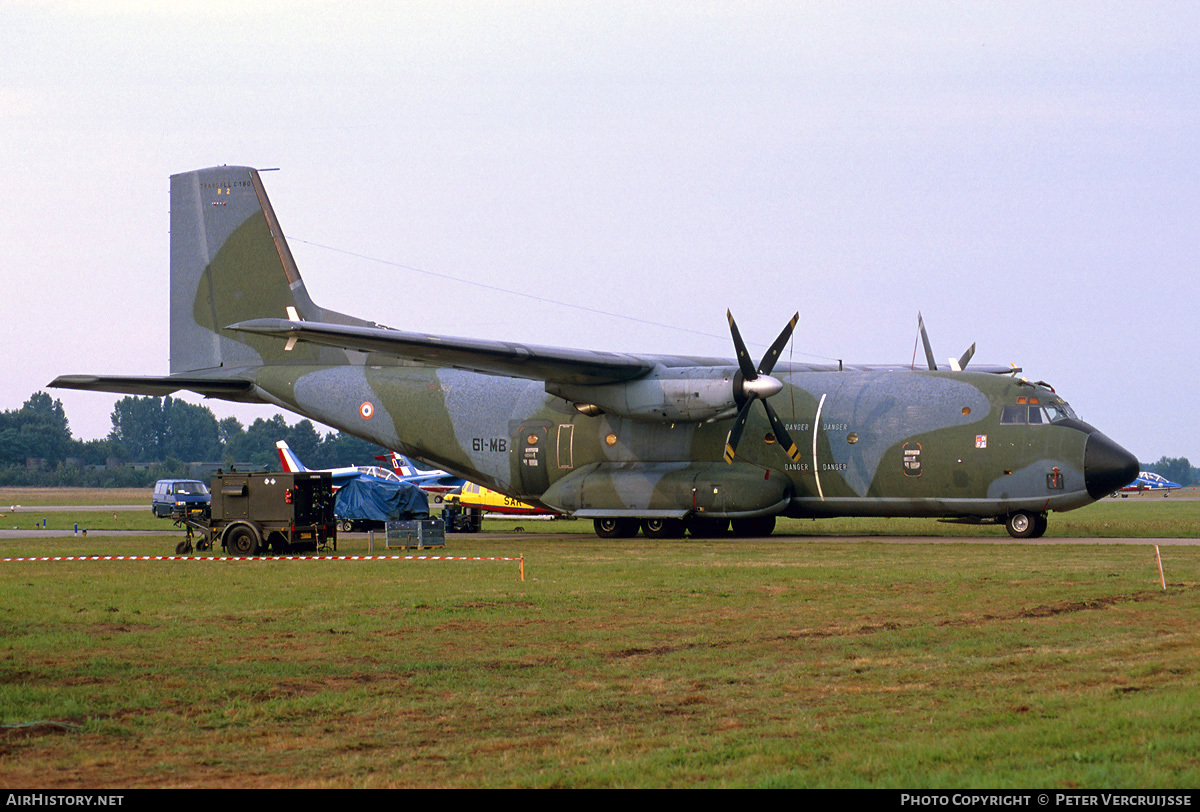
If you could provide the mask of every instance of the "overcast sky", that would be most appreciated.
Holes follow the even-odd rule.
[[[724,313],[731,308],[746,339],[765,347],[797,309],[802,316],[785,359],[909,363],[920,309],[942,361],[978,341],[977,362],[1020,364],[1031,379],[1048,381],[1089,421],[1146,461],[1180,455],[1200,464],[1200,385],[1196,377],[1200,173],[1200,3],[616,2],[28,2],[0,0],[0,268],[0,336],[5,348],[0,408],[13,410],[60,373],[167,374],[168,175],[222,163],[281,168],[263,177],[312,297],[324,306],[409,330],[605,350],[733,356]],[[106,436],[116,395],[48,390],[63,402],[76,437]],[[246,424],[276,410],[206,401],[219,418],[234,414]]]

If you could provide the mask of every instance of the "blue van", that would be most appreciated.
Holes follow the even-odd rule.
[[[173,512],[184,513],[190,510],[206,508],[211,502],[211,495],[205,483],[199,480],[167,479],[157,481],[152,500],[152,511],[157,518],[171,517]]]

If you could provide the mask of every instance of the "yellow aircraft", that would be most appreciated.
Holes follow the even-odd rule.
[[[513,515],[536,515],[555,516],[559,514],[515,499],[472,482],[466,482],[459,492],[447,496],[445,501],[455,503],[464,508],[477,508],[486,513],[495,513]]]

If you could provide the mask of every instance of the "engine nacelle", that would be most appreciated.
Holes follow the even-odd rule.
[[[645,377],[629,382],[599,385],[582,385],[547,382],[545,388],[548,393],[568,400],[583,412],[595,414],[599,411],[638,420],[662,422],[702,422],[736,414],[738,406],[735,396],[735,379],[740,379],[737,367],[675,368],[658,367]]]

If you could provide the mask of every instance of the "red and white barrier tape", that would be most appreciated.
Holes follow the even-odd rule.
[[[0,562],[67,561],[205,561],[212,562],[245,561],[265,562],[272,561],[368,560],[434,560],[457,561],[520,561],[519,557],[470,557],[462,556],[400,555],[308,556],[270,556],[256,557],[252,556],[240,557],[216,556],[133,556],[111,555],[109,556],[61,556],[0,558]]]

